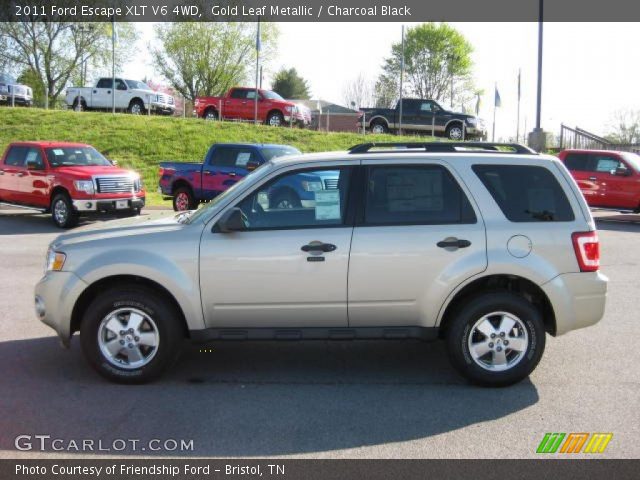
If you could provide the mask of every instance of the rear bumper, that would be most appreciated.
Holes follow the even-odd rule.
[[[129,198],[90,199],[78,199],[72,200],[73,205],[75,210],[81,213],[102,212],[123,211],[140,208],[143,208],[145,204],[145,197],[131,197]]]
[[[594,325],[603,317],[605,308],[608,278],[599,272],[584,272],[563,274],[540,286],[548,297],[553,307],[556,321],[556,335],[561,335],[570,331]]]

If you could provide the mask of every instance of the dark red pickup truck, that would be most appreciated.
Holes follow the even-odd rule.
[[[135,172],[116,167],[93,147],[85,144],[57,142],[15,142],[8,146],[0,162],[0,203],[37,209],[51,213],[54,223],[61,228],[70,228],[77,223],[79,215],[112,211],[138,215],[145,202],[145,193],[140,176]]]
[[[194,100],[194,114],[198,117],[208,120],[216,120],[221,119],[254,121],[255,109],[256,88],[236,87],[229,90],[225,96],[219,97],[199,97]],[[290,124],[304,127],[310,125],[312,119],[310,109],[306,107],[284,99],[278,93],[268,90],[258,89],[258,121],[273,126],[286,126]]]

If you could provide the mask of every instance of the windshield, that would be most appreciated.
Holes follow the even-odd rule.
[[[265,99],[274,100],[285,100],[280,95],[275,92],[271,91],[263,91],[262,94]]]
[[[145,83],[140,81],[132,80],[125,80],[125,81],[130,89],[151,90],[153,90]]]
[[[267,147],[262,150],[262,153],[265,159],[268,161],[274,158],[288,155],[292,155],[301,154],[301,152],[297,149],[292,147],[288,147],[282,146],[284,147]]]
[[[623,158],[632,166],[632,168],[639,172],[640,172],[640,155],[639,155],[635,153],[627,152],[623,154]]]
[[[221,203],[229,197],[233,195],[236,190],[242,185],[246,185],[248,180],[251,180],[255,176],[257,171],[261,174],[266,174],[272,165],[271,163],[267,162],[260,167],[246,175],[242,180],[236,183],[202,207],[190,214],[184,221],[184,223],[190,224],[206,216],[209,212],[213,210]]]
[[[59,147],[46,149],[47,158],[51,167],[66,166],[112,166],[112,164],[93,147],[88,147],[79,146],[75,147]]]

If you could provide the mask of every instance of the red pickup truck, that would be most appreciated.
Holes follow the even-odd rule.
[[[15,142],[8,146],[0,162],[0,202],[50,212],[54,223],[61,228],[69,228],[77,224],[79,215],[112,211],[138,215],[145,202],[145,193],[140,176],[135,172],[116,167],[93,147],[85,144],[58,142]]]
[[[589,206],[608,209],[640,211],[640,156],[634,153],[620,151],[569,149],[560,152],[558,156],[569,170],[576,181]]]
[[[208,120],[216,120],[220,119],[254,121],[256,88],[236,87],[231,89],[222,97],[197,97],[194,102],[194,114],[198,117]],[[271,126],[285,126],[291,124],[304,127],[309,126],[312,120],[310,109],[306,107],[284,99],[278,93],[268,90],[258,89],[258,121]]]

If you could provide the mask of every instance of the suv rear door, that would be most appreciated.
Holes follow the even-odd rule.
[[[348,279],[349,326],[389,327],[434,326],[442,300],[450,291],[451,287],[484,270],[487,264],[485,226],[478,210],[472,206],[470,195],[460,180],[444,162],[432,161],[428,164],[417,160],[398,161],[394,164],[372,160],[364,160],[363,204],[357,215],[352,242]]]

